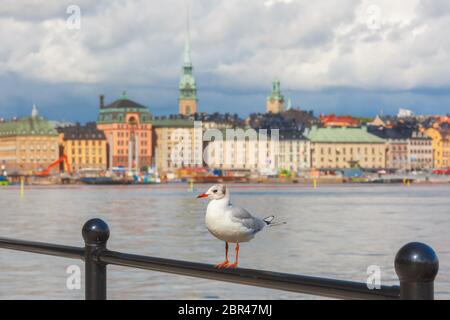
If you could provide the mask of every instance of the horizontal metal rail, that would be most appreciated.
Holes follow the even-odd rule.
[[[80,259],[84,260],[85,251],[84,248],[67,246],[45,243],[36,242],[3,238],[0,238],[0,248],[33,253],[54,256],[67,258],[74,259]]]
[[[382,286],[378,289],[369,289],[366,283],[361,283],[332,279],[248,269],[216,269],[211,265],[167,259],[143,256],[111,251],[106,248],[106,244],[109,237],[109,229],[105,222],[98,219],[94,219],[87,222],[83,228],[83,237],[85,241],[85,248],[74,247],[28,241],[0,238],[0,248],[74,259],[80,259],[85,261],[85,279],[86,299],[106,299],[106,265],[122,266],[199,278],[292,292],[341,299],[391,300],[406,299],[434,299],[434,280],[438,272],[439,264],[436,254],[430,247],[420,243],[411,243],[402,248],[397,255],[395,261],[395,267],[400,279],[400,286]]]
[[[372,290],[368,289],[367,284],[345,281],[274,272],[248,269],[217,269],[210,265],[205,264],[150,257],[114,252],[109,250],[99,253],[98,257],[99,261],[108,264],[126,267],[131,267],[148,270],[206,279],[259,287],[293,292],[298,293],[341,299],[396,300],[400,299],[400,289],[398,286],[390,287],[383,286],[380,290]]]

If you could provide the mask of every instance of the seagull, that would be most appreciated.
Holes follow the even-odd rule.
[[[221,184],[213,186],[205,193],[198,196],[197,198],[208,198],[210,201],[208,205],[205,220],[206,227],[213,236],[225,242],[225,261],[216,265],[216,268],[235,268],[238,266],[239,244],[247,242],[253,239],[255,235],[266,227],[280,225],[286,223],[273,223],[275,217],[272,216],[262,219],[252,216],[248,211],[242,208],[235,206],[230,203],[230,193],[226,186]],[[235,262],[232,264],[229,263],[228,256],[229,243],[236,243],[236,253]]]

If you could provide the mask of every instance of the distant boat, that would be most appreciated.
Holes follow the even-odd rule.
[[[82,177],[81,179],[80,177],[80,182],[90,185],[129,185],[133,183],[133,181],[126,179],[114,179],[111,177]]]
[[[5,186],[10,185],[10,183],[8,179],[4,176],[0,176],[0,184],[1,186]]]

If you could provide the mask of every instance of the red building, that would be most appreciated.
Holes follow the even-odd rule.
[[[360,121],[350,116],[346,116],[326,115],[321,115],[320,117],[320,121],[324,127],[353,127],[358,126],[360,125]]]
[[[104,131],[108,144],[109,150],[109,168],[121,166],[129,169],[129,171],[138,171],[141,167],[150,166],[152,162],[152,134],[151,115],[148,108],[133,101],[127,99],[125,93],[122,98],[110,104],[105,106],[103,102],[103,97],[101,97],[100,106],[100,110],[97,125],[98,129]]]

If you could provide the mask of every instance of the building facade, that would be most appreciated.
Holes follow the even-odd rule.
[[[409,166],[409,170],[420,170],[433,169],[434,165],[433,140],[424,133],[414,129],[408,141],[408,152]]]
[[[306,171],[311,169],[311,146],[310,142],[301,132],[297,131],[280,131],[279,152],[277,158],[277,168],[297,172]]]
[[[368,132],[366,127],[345,128],[319,128],[314,126],[306,136],[311,142],[311,164],[312,168],[325,170],[342,169],[357,167],[365,169],[380,169],[385,168],[386,160],[386,144],[384,140]]]
[[[432,128],[426,129],[425,133],[432,139],[432,143],[434,156],[434,168],[439,169],[443,169],[450,168],[450,132],[446,130],[442,130],[438,127],[439,128]]]
[[[0,166],[9,174],[15,173],[20,174],[31,174],[35,171],[43,170],[59,158],[58,133],[49,121],[39,115],[35,106],[33,106],[32,116],[16,120],[0,122]],[[52,173],[58,172],[58,168],[55,168]]]
[[[395,171],[400,170],[410,170],[410,164],[409,149],[411,134],[411,130],[400,130],[392,128],[387,128],[383,126],[369,126],[368,129],[370,133],[386,141],[386,162],[385,167],[386,169]]]
[[[402,170],[406,171],[430,169],[433,167],[433,150],[432,139],[418,130],[408,127],[400,127],[388,128],[381,126],[378,127],[372,126],[369,128],[369,132],[385,140],[387,144],[386,159],[386,169],[393,170]]]
[[[98,129],[96,123],[89,123],[83,126],[79,124],[57,129],[60,134],[60,141],[63,153],[67,158],[71,172],[78,172],[83,169],[106,170],[108,169],[108,161],[107,150],[108,146],[106,137],[104,132]]]
[[[274,80],[272,86],[272,90],[271,95],[267,97],[266,109],[267,113],[279,114],[285,111],[285,99],[281,92],[281,85],[279,80]]]
[[[153,140],[155,163],[156,168],[162,173],[171,172],[178,169],[187,168],[199,168],[203,167],[203,139],[201,122],[195,122],[191,120],[183,118],[174,118],[161,117],[152,119],[153,135],[152,133]]]
[[[271,173],[277,170],[277,158],[279,154],[279,136],[271,131],[264,130],[256,131],[252,129],[248,131],[241,129],[228,129],[224,130],[218,130],[209,136],[205,136],[205,144],[204,155],[206,164],[209,168],[225,170],[242,170],[263,173]]]
[[[128,99],[124,93],[122,98],[106,106],[103,103],[103,99],[101,99],[100,108],[97,124],[97,128],[105,133],[108,144],[108,160],[109,168],[122,167],[126,168],[131,173],[139,170],[152,164],[152,132],[151,115],[148,108]]]

